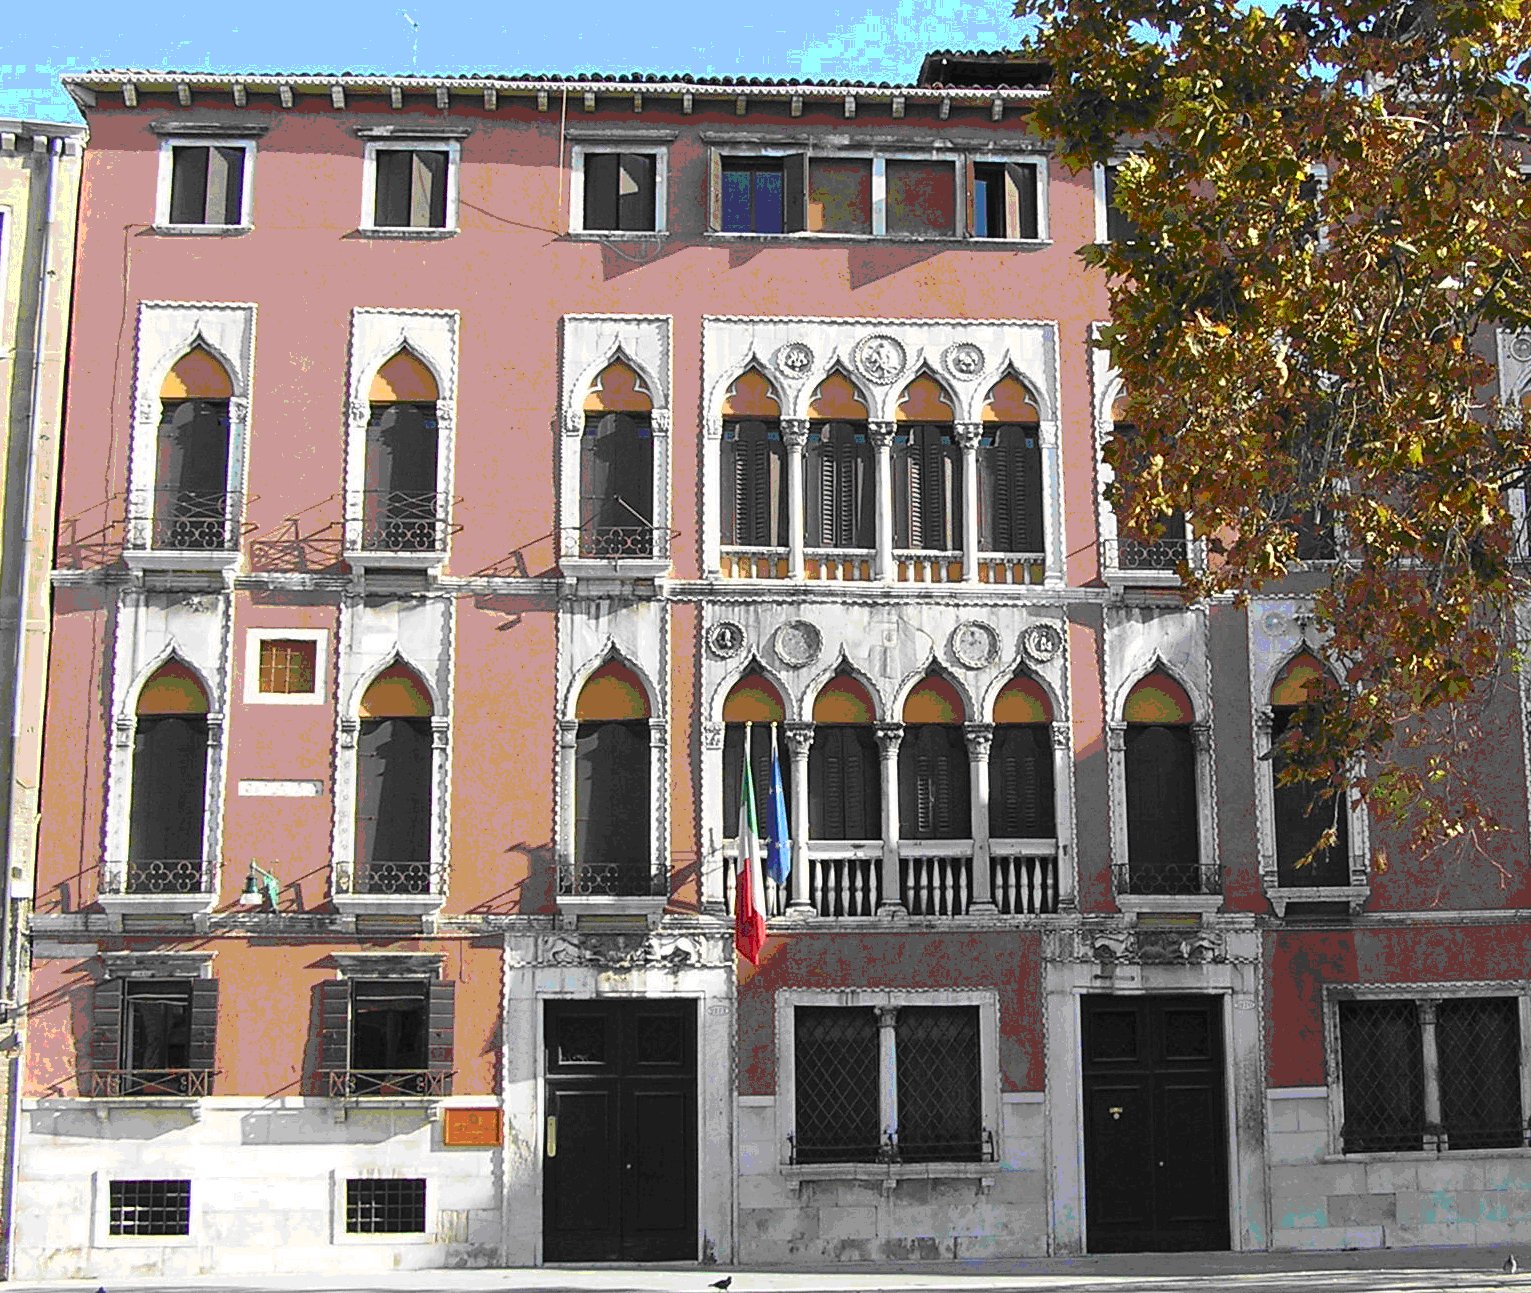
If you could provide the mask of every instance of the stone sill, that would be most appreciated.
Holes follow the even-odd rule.
[[[253,231],[253,224],[226,225],[214,224],[157,224],[152,227],[152,232],[158,235],[181,236],[204,236],[225,237],[245,235]]]
[[[885,244],[930,246],[939,250],[992,246],[1008,250],[1043,249],[1052,246],[1052,239],[993,238],[949,233],[920,234],[868,233],[805,230],[777,233],[764,233],[749,231],[707,230],[703,236],[707,242],[761,245],[784,244]]]
[[[557,895],[556,904],[561,916],[566,918],[595,917],[642,917],[651,928],[657,926],[670,899],[668,895],[605,896],[573,895]]]
[[[212,892],[199,892],[190,894],[97,894],[97,901],[108,914],[115,917],[126,915],[164,916],[189,916],[210,912],[218,895]]]
[[[402,553],[364,550],[347,550],[343,554],[345,560],[354,570],[389,569],[431,571],[438,570],[446,561],[445,551],[406,552]]]
[[[884,1192],[891,1192],[901,1180],[973,1180],[985,1194],[992,1189],[995,1179],[1003,1167],[997,1162],[962,1163],[873,1164],[783,1164],[779,1170],[789,1189],[796,1190],[803,1182],[845,1180],[882,1182]]]
[[[441,240],[455,236],[459,231],[455,228],[429,228],[364,226],[355,231],[362,237],[399,239],[404,240]]]
[[[439,912],[444,903],[444,894],[405,894],[331,894],[331,902],[338,912],[348,916],[363,915],[427,916]]]
[[[186,550],[124,549],[123,562],[132,570],[185,571],[221,573],[239,565],[241,555],[238,550]]]
[[[382,1113],[415,1112],[426,1122],[434,1123],[440,1120],[444,1096],[397,1095],[393,1096],[350,1096],[329,1098],[331,1118],[336,1123],[345,1122],[352,1113]]]
[[[84,1096],[67,1099],[41,1099],[35,1102],[36,1111],[49,1113],[92,1111],[100,1122],[107,1123],[113,1113],[157,1112],[187,1114],[193,1122],[201,1121],[203,1097],[160,1095],[139,1096],[97,1097]]]
[[[1293,903],[1345,903],[1351,914],[1358,914],[1370,896],[1370,885],[1335,886],[1294,887],[1271,886],[1266,888],[1265,893],[1278,918],[1285,918],[1288,906]]]
[[[1151,895],[1117,894],[1116,899],[1118,909],[1125,914],[1135,915],[1141,913],[1196,913],[1204,915],[1214,914],[1222,908],[1224,899],[1221,893],[1215,894]]]
[[[1483,1160],[1524,1160],[1531,1155],[1531,1149],[1523,1147],[1432,1151],[1428,1150],[1376,1152],[1348,1154],[1325,1153],[1319,1161],[1325,1165],[1363,1164],[1368,1163],[1393,1163],[1411,1165]]]
[[[670,566],[669,558],[631,558],[601,559],[565,557],[559,560],[559,568],[566,579],[600,582],[649,581],[661,579],[668,573]]]
[[[1102,569],[1101,576],[1108,587],[1124,589],[1131,588],[1156,588],[1177,589],[1182,586],[1182,581],[1175,571],[1123,571],[1108,569]]]

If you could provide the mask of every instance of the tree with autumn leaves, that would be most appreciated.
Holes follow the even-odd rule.
[[[1497,330],[1531,330],[1531,132],[1531,0],[1303,0],[1261,7],[1235,0],[1018,0],[1017,15],[1037,22],[1032,53],[1052,65],[1051,91],[1034,118],[1068,165],[1114,164],[1116,203],[1134,234],[1079,253],[1110,280],[1111,323],[1102,339],[1125,383],[1133,434],[1109,442],[1117,512],[1126,530],[1151,535],[1169,510],[1185,509],[1209,553],[1203,570],[1186,572],[1188,596],[1243,595],[1291,582],[1305,538],[1334,529],[1339,559],[1313,580],[1315,625],[1344,676],[1311,695],[1288,739],[1281,778],[1357,788],[1374,811],[1405,826],[1413,850],[1482,845],[1497,824],[1460,769],[1477,738],[1476,709],[1519,662],[1515,609],[1528,592],[1514,499],[1531,470],[1531,426],[1501,400],[1492,358]]]

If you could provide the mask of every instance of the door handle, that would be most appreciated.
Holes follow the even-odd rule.
[[[546,1156],[550,1159],[557,1157],[557,1115],[548,1115],[546,1119]]]

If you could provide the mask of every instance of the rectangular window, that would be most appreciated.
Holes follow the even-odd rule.
[[[984,1128],[978,1006],[921,1006],[901,1004],[883,1007],[799,1006],[794,1009],[793,1044],[795,1078],[793,1152],[796,1163],[867,1162],[972,1162],[991,1157],[993,1150]],[[893,1089],[885,1081],[890,1072],[882,1049],[891,1042]]]
[[[1117,204],[1116,191],[1120,162],[1109,162],[1097,169],[1100,188],[1098,196],[1100,216],[1098,220],[1097,241],[1130,242],[1137,237],[1137,229],[1134,223],[1123,214]]]
[[[1040,199],[1042,168],[1037,162],[974,161],[970,170],[971,193],[971,236],[982,239],[1036,240],[1042,237]]]
[[[811,158],[808,169],[807,229],[811,232],[831,234],[870,234],[872,230],[872,161],[865,158]]]
[[[190,143],[167,142],[162,163],[168,170],[162,181],[162,199],[158,223],[175,226],[239,227],[249,223],[247,215],[247,175],[254,146],[246,142]]]
[[[367,227],[383,229],[450,229],[455,216],[454,145],[434,147],[390,147],[368,144],[368,154],[374,169],[371,217]]]
[[[663,154],[656,152],[595,151],[581,148],[577,158],[583,185],[580,231],[653,232],[665,227],[659,201]]]
[[[1344,1153],[1441,1151],[1523,1147],[1526,1137],[1521,1091],[1522,1049],[1519,997],[1456,995],[1436,997],[1343,999],[1336,1004],[1343,1117],[1340,1135]]]
[[[885,162],[886,233],[891,236],[952,236],[955,231],[957,207],[955,169],[951,162],[889,159]]]
[[[328,980],[320,985],[320,1073],[329,1077],[322,1094],[345,1096],[438,1096],[450,1093],[454,1054],[455,984],[417,977],[387,977]]]
[[[311,695],[315,689],[317,657],[317,642],[288,639],[266,639],[259,643],[259,689],[263,694],[292,695]]]
[[[729,158],[722,162],[722,231],[727,232],[778,234],[785,231],[783,180],[783,163],[781,159],[751,159]]]
[[[421,1233],[425,1232],[425,1197],[426,1181],[422,1178],[388,1179],[363,1178],[346,1180],[346,1232],[350,1234],[388,1234]]]
[[[109,1181],[108,1232],[110,1236],[184,1236],[190,1233],[190,1180],[114,1180]]]

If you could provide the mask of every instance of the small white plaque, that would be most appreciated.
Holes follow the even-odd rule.
[[[306,780],[240,780],[238,784],[238,795],[248,797],[318,797],[321,792],[321,782]]]

